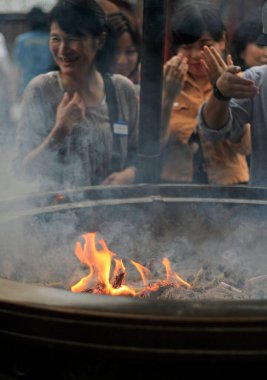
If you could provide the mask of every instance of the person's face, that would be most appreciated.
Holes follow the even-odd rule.
[[[206,73],[202,66],[200,62],[201,56],[201,52],[205,45],[209,47],[214,46],[221,54],[225,47],[225,43],[224,38],[221,42],[217,42],[206,32],[203,36],[193,43],[180,45],[177,53],[181,53],[188,58],[188,63],[189,67],[188,71],[192,76],[197,77],[202,77],[206,76]]]
[[[136,67],[138,60],[138,52],[134,44],[131,35],[127,32],[123,32],[118,39],[117,46],[117,54],[116,61],[117,67],[116,69],[117,73],[121,74],[127,77],[130,77]]]
[[[241,57],[245,62],[248,67],[256,66],[260,65],[267,64],[267,46],[259,46],[254,43],[249,43],[246,47],[246,49],[242,52]]]
[[[50,30],[50,37],[49,46],[55,61],[62,73],[68,75],[80,75],[88,72],[94,63],[98,49],[100,46],[100,39],[96,38],[89,34],[85,36],[80,37],[68,34],[61,30],[59,26],[56,22],[52,22]]]

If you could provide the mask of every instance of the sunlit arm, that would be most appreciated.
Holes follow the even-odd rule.
[[[132,166],[133,167],[128,167],[123,170],[119,172],[115,172],[109,175],[102,183],[102,185],[124,185],[131,184],[135,181],[136,173],[136,168]]]

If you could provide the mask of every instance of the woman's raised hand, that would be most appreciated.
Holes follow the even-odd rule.
[[[83,100],[79,94],[75,92],[72,97],[67,93],[65,93],[62,99],[57,108],[56,124],[54,128],[54,138],[61,138],[71,134],[75,125],[76,124],[82,121],[85,116],[85,105]]]
[[[164,64],[164,96],[170,100],[174,100],[176,96],[180,93],[183,88],[186,78],[188,70],[188,59],[180,53],[177,54]]]

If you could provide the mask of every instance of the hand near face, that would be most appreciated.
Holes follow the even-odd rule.
[[[165,97],[174,100],[177,95],[182,91],[187,76],[188,68],[188,59],[180,53],[170,59],[164,66],[164,89]]]
[[[54,130],[54,134],[56,138],[61,138],[71,134],[75,125],[76,124],[82,121],[85,116],[85,105],[83,100],[79,94],[75,92],[72,97],[67,93],[65,93],[62,99],[57,108],[56,123]]]
[[[227,97],[242,98],[252,97],[258,94],[258,88],[253,81],[243,78],[242,75],[238,75],[241,71],[240,67],[234,66],[230,54],[227,58],[227,62],[225,62],[216,49],[213,47],[204,46],[202,54],[203,58],[201,62],[210,80],[214,86],[215,82],[217,87],[223,95]]]

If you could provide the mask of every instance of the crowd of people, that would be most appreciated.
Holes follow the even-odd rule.
[[[29,14],[29,30],[15,39],[10,65],[0,64],[2,88],[9,91],[1,91],[1,114],[2,146],[9,133],[2,131],[12,130],[12,147],[14,154],[12,165],[15,175],[23,181],[38,183],[38,189],[55,191],[83,186],[102,185],[106,186],[131,184],[136,182],[138,166],[139,108],[142,31],[134,15],[120,8],[116,3],[109,0],[59,0],[48,14],[35,6]],[[171,52],[163,66],[163,75],[160,180],[165,183],[185,183],[219,185],[263,185],[267,182],[264,155],[267,143],[265,139],[265,91],[264,82],[267,75],[267,16],[263,8],[262,19],[242,20],[230,39],[219,9],[208,1],[185,2],[174,10],[169,23],[169,33]],[[12,75],[13,91],[9,90],[10,84],[6,83]],[[18,114],[14,116],[13,101],[18,108]]]

